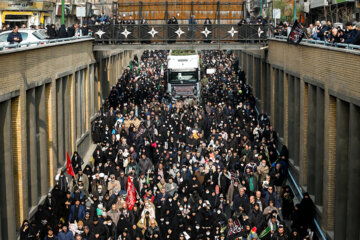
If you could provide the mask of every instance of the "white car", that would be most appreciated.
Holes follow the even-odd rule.
[[[19,29],[19,31],[18,31],[22,36],[22,40],[21,44],[32,43],[29,45],[35,45],[39,43],[46,42],[45,40],[48,38],[44,29],[37,30],[29,29]],[[7,31],[5,31],[0,33],[0,48],[6,46],[10,44],[11,43],[7,42],[8,35],[13,31],[11,30]]]

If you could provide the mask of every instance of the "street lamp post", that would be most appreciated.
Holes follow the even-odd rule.
[[[294,15],[293,18],[294,23],[296,20],[296,0],[293,0],[293,12],[294,10],[293,15]]]
[[[262,10],[263,4],[263,0],[260,0],[260,16],[262,16]]]
[[[104,0],[102,0],[102,13],[104,16],[104,2],[105,4]]]
[[[61,5],[62,3],[61,8],[62,11],[61,12],[61,24],[65,24],[64,16],[65,14],[65,0],[61,0]]]

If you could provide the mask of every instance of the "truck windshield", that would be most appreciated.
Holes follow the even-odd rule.
[[[197,72],[195,71],[191,71],[189,72],[170,72],[169,81],[170,84],[183,84],[196,83],[198,80]]]

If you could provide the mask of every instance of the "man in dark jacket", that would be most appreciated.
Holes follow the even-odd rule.
[[[253,226],[254,226],[261,231],[265,223],[265,220],[263,214],[260,210],[259,208],[259,204],[255,202],[254,209],[250,210],[249,214],[249,218]]]
[[[21,43],[23,39],[22,38],[21,32],[20,34],[18,31],[19,27],[18,26],[14,26],[16,27],[13,29],[13,33],[12,31],[8,36],[7,40],[10,44]]]
[[[93,232],[96,239],[98,239],[105,240],[107,235],[107,230],[104,224],[99,222],[97,217],[94,217],[93,222]]]
[[[145,153],[142,153],[141,158],[139,160],[139,164],[138,162],[139,170],[144,173],[145,173],[150,169],[154,166],[153,165],[151,161],[146,155]]]
[[[359,21],[356,25],[355,29],[354,32],[355,30],[354,37],[352,43],[353,44],[360,45],[360,25]]]
[[[80,200],[78,199],[75,200],[75,205],[72,205],[70,211],[69,220],[72,224],[75,220],[77,222],[85,217],[85,209],[83,205],[80,205]]]

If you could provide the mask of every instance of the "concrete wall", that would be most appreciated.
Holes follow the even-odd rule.
[[[240,55],[241,65],[246,72],[249,83],[254,87],[254,93],[260,102],[259,108],[270,114],[272,123],[282,139],[289,149],[291,161],[291,173],[304,192],[308,191],[312,197],[317,207],[317,219],[322,229],[329,239],[355,239],[359,238],[360,214],[360,206],[355,202],[360,196],[360,166],[359,162],[360,148],[355,146],[360,140],[359,133],[360,123],[359,119],[360,111],[360,53],[355,51],[303,44],[297,46],[291,45],[279,40],[270,40],[268,49],[264,51],[243,51]]]
[[[24,219],[28,219],[35,211],[37,205],[43,201],[47,193],[54,185],[54,178],[59,168],[63,167],[66,162],[66,152],[78,151],[83,158],[92,149],[91,132],[91,123],[110,90],[136,51],[111,51],[94,56],[93,51],[92,41],[86,40],[66,44],[50,45],[32,49],[31,48],[14,51],[0,53],[0,167],[0,193],[2,197],[0,209],[0,239],[16,239],[16,232]]]

